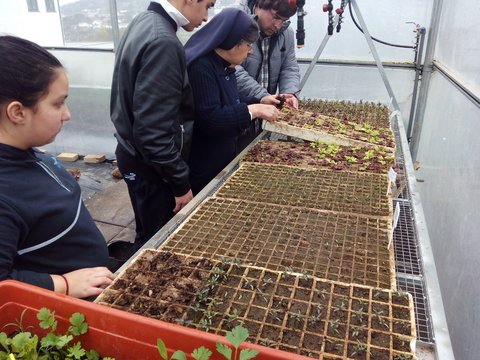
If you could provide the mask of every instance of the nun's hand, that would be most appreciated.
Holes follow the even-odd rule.
[[[252,104],[247,106],[252,115],[252,119],[259,118],[271,122],[275,122],[277,119],[279,115],[279,111],[274,105],[260,104]]]

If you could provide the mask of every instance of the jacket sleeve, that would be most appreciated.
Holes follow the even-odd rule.
[[[8,205],[0,200],[0,281],[10,279],[19,281],[54,291],[54,286],[53,281],[50,275],[45,273],[39,273],[27,270],[22,270],[16,269],[14,264],[19,245],[19,240],[28,230],[27,226],[20,215]]]
[[[236,73],[237,84],[240,95],[253,97],[260,98],[270,95],[267,90],[260,85],[240,64],[235,67]]]
[[[188,74],[194,95],[195,113],[195,122],[194,126],[196,130],[208,136],[223,136],[232,137],[240,135],[250,125],[251,119],[250,114],[248,110],[247,103],[241,102],[235,84],[232,86],[230,95],[226,94],[225,89],[222,89],[218,83],[219,77],[208,68],[199,64],[195,64],[189,67]],[[234,104],[234,92],[239,102]],[[228,101],[233,104],[227,104],[224,97],[229,96]]]
[[[188,167],[182,158],[179,150],[175,143],[176,134],[181,131],[176,120],[182,103],[182,92],[186,84],[185,60],[182,47],[173,42],[160,39],[153,42],[146,48],[141,60],[142,64],[137,75],[133,103],[133,112],[135,120],[133,128],[133,134],[136,147],[162,177],[173,189],[175,194],[175,188],[185,188],[185,184],[188,184]]]
[[[288,27],[283,33],[285,37],[285,50],[282,55],[281,67],[280,68],[278,83],[278,92],[284,94],[291,94],[299,90],[300,82],[300,73],[295,51],[295,42],[294,35],[293,31]]]

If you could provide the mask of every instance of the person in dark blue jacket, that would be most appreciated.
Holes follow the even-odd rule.
[[[252,45],[260,35],[257,23],[249,16],[241,10],[232,8],[226,8],[216,15],[202,28],[190,38],[185,47],[188,74],[194,97],[195,118],[191,152],[188,163],[190,170],[190,181],[193,193],[196,194],[203,188],[227,165],[234,159],[237,154],[236,139],[244,130],[248,128],[252,119],[261,118],[267,121],[275,121],[280,113],[275,105],[281,102],[273,94],[262,98],[239,96],[235,75],[235,66],[242,63],[252,51]]]
[[[0,36],[0,276],[0,280],[13,279],[79,298],[86,298],[100,294],[103,290],[101,286],[110,284],[115,276],[107,268],[109,260],[106,242],[83,203],[80,188],[73,176],[53,157],[34,148],[52,142],[60,131],[64,121],[69,120],[70,116],[66,103],[68,92],[68,78],[60,62],[52,55],[38,45],[26,40],[11,36]]]

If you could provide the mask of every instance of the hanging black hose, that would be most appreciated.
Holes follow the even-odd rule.
[[[415,49],[417,47],[414,45],[399,45],[386,42],[378,39],[372,36],[371,35],[371,39],[377,42],[385,45],[394,47],[411,49]],[[349,8],[350,13],[352,20],[358,29],[363,33],[365,32],[363,30],[356,21],[353,15],[352,7],[351,2],[352,1],[348,0]]]
[[[343,17],[344,11],[346,4],[346,0],[342,0],[341,3],[341,7],[337,9],[336,8],[336,12],[339,16],[337,25],[336,30],[337,33],[339,33],[341,29],[341,25],[343,22]]]
[[[304,17],[307,13],[304,10],[304,8],[305,0],[289,0],[289,6],[292,7],[297,7],[297,27],[296,36],[297,44],[297,48],[300,48],[304,46],[305,33],[304,24]]]
[[[333,7],[332,0],[328,0],[328,4],[324,4],[323,7],[323,11],[326,12],[328,11],[328,29],[327,27],[328,36],[332,36],[333,34],[334,24]]]

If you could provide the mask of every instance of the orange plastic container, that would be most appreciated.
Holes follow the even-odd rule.
[[[157,339],[161,338],[167,346],[170,355],[177,350],[182,350],[189,355],[194,349],[204,346],[213,352],[211,360],[226,360],[223,356],[216,352],[216,341],[231,345],[223,337],[194,329],[153,319],[67,296],[13,280],[0,281],[0,328],[0,332],[12,333],[16,328],[10,325],[1,329],[5,324],[18,322],[22,312],[27,307],[23,320],[23,327],[34,326],[27,331],[43,336],[48,332],[38,327],[39,321],[36,317],[39,310],[45,307],[55,312],[55,317],[58,322],[57,331],[64,333],[70,324],[69,319],[73,313],[78,312],[84,314],[89,327],[88,333],[78,337],[85,349],[89,350],[94,349],[99,352],[102,357],[112,357],[118,360],[132,360],[161,359],[157,349]],[[240,347],[254,349],[260,352],[255,359],[262,360],[307,360],[307,357],[269,348],[259,345],[244,343]]]

